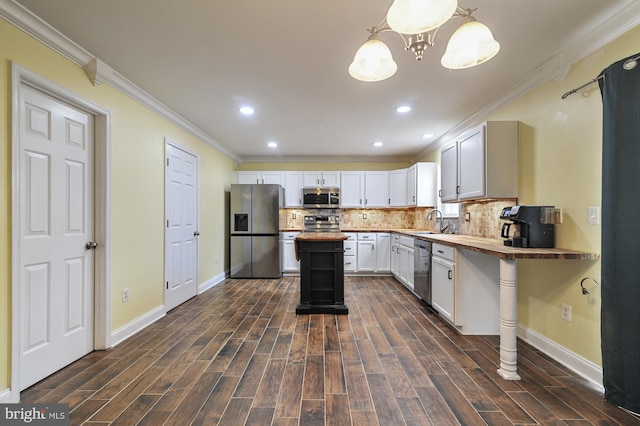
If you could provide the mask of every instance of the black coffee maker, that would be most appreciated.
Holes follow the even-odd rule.
[[[551,248],[555,247],[555,206],[514,206],[504,208],[500,215],[500,219],[512,221],[503,225],[501,231],[501,237],[506,239],[503,245],[517,247],[542,248]],[[513,224],[517,228],[512,238],[510,235],[511,227]]]

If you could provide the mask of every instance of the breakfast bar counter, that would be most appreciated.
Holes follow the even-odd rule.
[[[505,380],[520,380],[517,369],[517,259],[559,259],[592,260],[599,259],[597,254],[552,248],[522,248],[505,246],[501,240],[453,234],[434,234],[416,235],[412,237],[443,244],[498,257],[500,262],[499,271],[500,298],[499,302],[500,310],[500,365],[498,372]],[[412,234],[408,231],[400,231],[401,234]]]

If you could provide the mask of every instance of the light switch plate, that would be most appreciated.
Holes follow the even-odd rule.
[[[599,225],[600,223],[600,210],[598,206],[589,206],[588,209],[588,224],[591,225]]]

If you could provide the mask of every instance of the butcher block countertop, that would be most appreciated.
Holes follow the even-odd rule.
[[[339,241],[346,240],[349,238],[341,232],[303,232],[296,236],[295,240],[300,241]]]
[[[523,248],[504,246],[503,241],[499,240],[455,234],[436,234],[420,235],[420,236],[413,235],[413,237],[433,242],[440,243],[460,248],[467,249],[505,259],[565,259],[588,260],[596,260],[599,256],[593,253],[589,253],[553,248]]]

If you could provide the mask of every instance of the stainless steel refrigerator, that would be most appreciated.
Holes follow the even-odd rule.
[[[276,278],[281,276],[280,252],[279,247],[279,210],[284,204],[283,188],[279,185],[263,184],[232,184],[230,199],[230,278]]]

